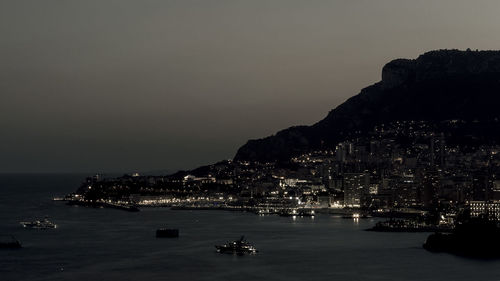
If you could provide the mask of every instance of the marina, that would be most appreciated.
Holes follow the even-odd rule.
[[[493,261],[485,264],[447,254],[434,254],[423,249],[422,244],[430,233],[369,232],[364,230],[374,226],[381,218],[351,219],[342,219],[341,214],[317,213],[314,219],[303,217],[258,216],[250,212],[234,212],[210,210],[190,210],[180,211],[167,208],[144,208],[139,212],[127,212],[111,208],[69,208],[64,203],[51,201],[53,195],[69,193],[80,182],[82,175],[34,176],[26,177],[0,176],[0,184],[7,187],[0,191],[0,231],[14,235],[22,244],[22,249],[13,251],[7,250],[0,253],[0,264],[4,280],[103,280],[188,280],[202,281],[227,278],[248,281],[258,278],[265,279],[283,280],[283,272],[287,272],[287,281],[322,280],[318,274],[337,280],[419,280],[452,279],[461,281],[476,280],[488,280],[489,274],[500,274],[498,261]],[[224,255],[217,253],[215,245],[223,245],[225,241],[238,238],[243,233],[259,251],[256,255]],[[25,231],[19,224],[19,220],[37,215],[47,215],[58,224],[57,231]],[[182,232],[178,239],[155,239],[155,231],[162,226],[169,229],[177,228]],[[374,269],[380,274],[374,279],[370,273]],[[337,268],[325,274],[324,268]],[[22,195],[17,190],[25,190]]]

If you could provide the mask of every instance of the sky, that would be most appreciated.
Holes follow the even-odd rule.
[[[93,0],[78,1],[62,0],[1,0],[0,9],[0,172],[153,172],[176,171],[231,158],[248,139],[261,138],[293,125],[310,125],[325,117],[328,112],[363,88],[380,80],[383,65],[395,58],[416,58],[419,54],[436,49],[500,49],[500,1],[438,0],[334,0],[330,1],[300,0],[181,0],[177,1]]]

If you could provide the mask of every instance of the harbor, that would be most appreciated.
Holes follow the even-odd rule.
[[[54,195],[70,193],[81,180],[82,175],[35,176],[27,177],[0,177],[7,188],[1,191],[0,218],[4,223],[0,225],[2,233],[12,234],[23,244],[20,250],[1,250],[2,278],[9,280],[36,280],[42,278],[49,280],[84,279],[129,280],[139,278],[155,281],[188,279],[198,281],[222,278],[218,272],[224,272],[225,277],[244,281],[264,278],[280,280],[284,271],[289,274],[287,281],[314,280],[315,273],[325,268],[341,268],[343,271],[332,271],[330,278],[349,281],[354,276],[361,280],[370,280],[369,269],[360,272],[359,268],[376,268],[384,280],[418,280],[431,280],[435,278],[460,280],[488,280],[489,274],[500,273],[497,261],[482,264],[466,259],[460,259],[448,254],[434,254],[423,249],[422,245],[430,233],[369,232],[364,230],[387,218],[342,219],[343,208],[337,214],[324,211],[316,212],[315,217],[282,217],[278,215],[257,215],[251,212],[206,210],[172,210],[168,208],[142,207],[140,212],[131,213],[113,208],[73,207],[65,205],[64,201],[50,201]],[[214,246],[237,240],[242,235],[257,248],[259,254],[243,256],[219,254]],[[46,216],[58,225],[57,229],[38,231],[25,229],[18,223]],[[179,238],[155,238],[155,231],[160,228],[179,229]],[[19,189],[26,190],[23,194],[18,194]]]

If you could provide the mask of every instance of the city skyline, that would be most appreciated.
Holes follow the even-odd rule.
[[[285,1],[267,2],[219,1],[117,2],[36,2],[3,1],[0,5],[0,32],[2,36],[0,76],[0,122],[2,129],[0,172],[119,172],[186,169],[234,157],[237,149],[249,139],[261,138],[293,125],[312,124],[320,120],[332,109],[367,86],[380,80],[380,69],[387,62],[397,57],[415,58],[423,52],[435,49],[498,49],[498,43],[494,35],[500,30],[500,20],[496,15],[500,4],[494,1],[480,1],[481,5],[464,1],[440,1],[436,3],[404,1],[380,1],[349,3],[345,1]]]
[[[0,252],[1,280],[457,280],[492,280],[500,274],[500,44],[494,34],[500,34],[500,1],[328,0],[106,0],[70,1],[0,0]]]

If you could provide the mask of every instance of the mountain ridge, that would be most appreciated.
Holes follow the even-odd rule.
[[[382,68],[382,80],[363,89],[357,94],[329,112],[325,118],[310,126],[295,126],[280,131],[273,135],[260,139],[250,140],[237,151],[234,160],[269,161],[285,160],[302,153],[319,148],[332,148],[350,134],[357,131],[363,132],[377,124],[397,120],[426,120],[438,122],[449,119],[479,119],[489,120],[499,117],[498,110],[500,106],[500,51],[483,51],[437,50],[424,53],[415,59],[394,59]],[[499,136],[494,135],[495,142]]]

